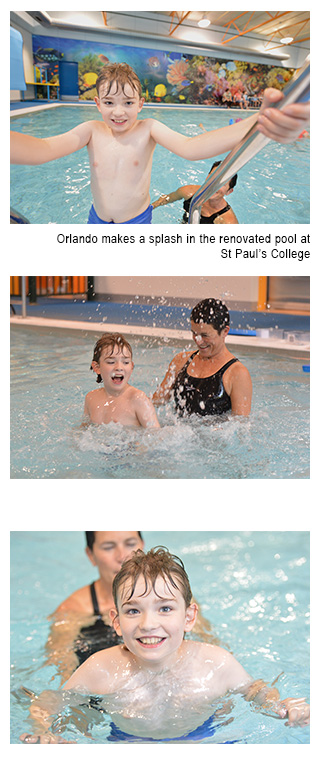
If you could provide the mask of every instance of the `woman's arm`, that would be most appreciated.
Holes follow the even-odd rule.
[[[172,387],[175,381],[177,374],[186,362],[187,358],[191,353],[191,350],[190,353],[183,352],[174,357],[169,366],[166,374],[162,382],[158,386],[152,397],[152,401],[155,406],[162,405],[169,401],[171,395]]]
[[[189,193],[189,189],[193,187],[196,191],[200,186],[191,186],[186,186],[180,187],[176,190],[168,194],[162,194],[156,201],[152,203],[153,208],[164,205],[173,203],[178,200],[189,198],[189,196],[192,196],[195,191]]]
[[[231,399],[232,413],[235,415],[248,416],[251,410],[252,390],[252,383],[250,374],[246,367],[239,363],[237,363],[230,367],[231,386],[228,393]]]

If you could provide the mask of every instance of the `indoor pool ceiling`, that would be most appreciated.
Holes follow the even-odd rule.
[[[310,28],[310,11],[282,11],[277,11],[105,11],[41,11],[15,12],[33,27],[39,24],[45,27],[56,27],[68,29],[85,28],[93,32],[106,31],[128,35],[133,34],[137,36],[153,36],[157,38],[170,38],[178,43],[187,42],[200,45],[213,44],[231,51],[257,49],[257,41],[260,46],[260,53],[278,58],[288,58],[288,47],[293,46],[301,47],[309,52]],[[199,23],[205,18],[210,23],[204,28],[200,28]],[[283,38],[292,38],[289,42],[282,43]]]
[[[203,18],[210,20],[210,26],[225,29],[225,38],[222,44],[229,44],[234,40],[252,33],[260,35],[271,43],[283,45],[280,40],[285,37],[293,37],[292,44],[309,40],[310,36],[310,11],[232,11],[228,12],[222,11],[165,11],[160,13],[171,17],[171,26],[170,35],[174,34],[179,25],[188,22],[196,26]]]

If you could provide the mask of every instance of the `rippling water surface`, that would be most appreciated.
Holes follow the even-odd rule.
[[[309,474],[309,375],[303,373],[301,360],[275,357],[267,353],[253,353],[240,349],[236,353],[252,374],[254,392],[252,413],[249,418],[232,417],[178,418],[170,405],[157,409],[161,428],[154,431],[124,427],[118,424],[92,425],[85,429],[80,427],[86,393],[95,387],[95,376],[90,369],[93,347],[97,338],[91,334],[12,327],[11,408],[11,477],[16,478],[170,478],[307,478]],[[172,358],[182,348],[155,340],[145,341],[133,340],[135,368],[130,382],[150,395],[164,375]]]
[[[270,143],[241,170],[235,190],[228,199],[240,223],[246,224],[305,223],[310,222],[309,161],[309,138],[304,138],[290,145]],[[86,223],[92,201],[90,187],[90,169],[86,148],[74,154],[41,166],[11,166],[11,206],[19,211],[32,223]],[[212,165],[211,159],[190,163],[157,145],[154,156],[150,190],[152,202],[163,193],[169,193],[182,185],[203,183]],[[22,133],[45,137],[65,132],[83,121],[102,118],[95,106],[63,106],[51,110],[28,114],[11,120],[11,129]],[[193,110],[148,108],[144,108],[140,118],[155,118],[177,131],[189,136],[197,135],[201,132],[200,123],[208,130],[230,125],[228,121],[250,116],[251,112],[197,109]],[[158,208],[154,211],[153,222],[159,224],[181,223],[183,211],[182,201],[174,204]]]

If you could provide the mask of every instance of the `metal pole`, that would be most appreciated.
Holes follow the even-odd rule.
[[[24,276],[22,276],[22,293],[21,291],[22,297],[22,318],[26,318],[27,316],[26,303],[26,277]]]
[[[94,289],[94,277],[92,276],[88,276],[87,279],[87,300],[89,301],[93,301],[94,299],[95,294]]]
[[[36,281],[36,277],[34,276],[29,276],[29,303],[32,304],[37,302]]]

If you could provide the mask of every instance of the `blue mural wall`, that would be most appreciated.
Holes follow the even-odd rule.
[[[102,66],[109,62],[126,62],[135,70],[142,84],[144,98],[148,102],[176,103],[214,105],[245,105],[258,99],[266,87],[274,87],[282,89],[295,70],[270,65],[249,63],[245,61],[229,61],[215,57],[163,51],[152,49],[73,39],[33,35],[33,55],[37,81],[41,81],[46,77],[51,84],[58,84],[58,69],[60,59],[78,62],[79,80],[79,98],[92,101],[96,94],[95,83]],[[41,98],[41,87],[38,92]]]

